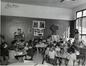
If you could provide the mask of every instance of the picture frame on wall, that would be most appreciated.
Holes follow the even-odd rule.
[[[38,36],[38,34],[37,29],[34,29],[34,36]]]
[[[36,29],[45,29],[45,21],[34,20],[33,23],[33,28]]]
[[[43,30],[38,29],[34,29],[34,36],[43,36],[44,33]]]
[[[45,27],[45,21],[38,20],[34,20],[33,23],[34,35],[35,36],[43,36]]]
[[[45,21],[40,21],[39,29],[40,28],[41,29],[45,29]]]
[[[39,22],[36,20],[34,20],[33,23],[33,27],[34,29],[38,29],[39,27]]]

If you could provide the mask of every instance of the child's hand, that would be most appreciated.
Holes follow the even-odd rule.
[[[33,48],[31,47],[30,45],[29,49]]]

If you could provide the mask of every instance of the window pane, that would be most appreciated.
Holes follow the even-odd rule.
[[[81,18],[80,18],[76,20],[76,29],[78,29],[78,30],[81,35]]]
[[[86,34],[86,18],[85,16],[82,20],[82,34]]]
[[[82,11],[78,12],[77,13],[77,18],[82,17]]]
[[[76,29],[79,29],[79,19],[77,19],[76,22]]]
[[[83,16],[86,16],[86,10],[83,11]]]
[[[83,35],[82,38],[83,41],[84,39],[84,45],[86,45],[86,35]]]

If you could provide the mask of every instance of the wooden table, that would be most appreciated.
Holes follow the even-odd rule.
[[[39,52],[38,48],[44,48],[48,45],[42,44],[38,44],[36,45],[37,51],[38,54]]]
[[[18,59],[19,62],[24,62],[24,58],[25,54],[21,54],[23,55],[18,55],[14,56]]]

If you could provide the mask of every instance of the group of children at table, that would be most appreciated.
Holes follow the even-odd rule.
[[[73,43],[71,44],[70,40],[68,41],[64,41],[61,39],[60,38],[59,42],[54,41],[42,40],[38,42],[36,39],[33,43],[32,41],[27,42],[21,41],[17,42],[17,41],[12,42],[13,46],[12,44],[11,50],[14,49],[15,49],[16,53],[19,49],[21,53],[21,50],[25,49],[23,50],[28,53],[23,53],[27,55],[25,55],[25,59],[27,59],[28,55],[31,56],[31,60],[32,59],[34,54],[36,50],[35,46],[37,46],[35,45],[39,43],[46,44],[47,45],[44,50],[43,55],[42,53],[43,57],[43,63],[45,60],[48,64],[49,63],[53,65],[57,65],[57,61],[59,61],[59,65],[63,64],[62,63],[63,57],[60,56],[63,55],[65,52],[66,56],[64,59],[66,59],[66,60],[65,64],[69,66],[73,66],[73,63],[76,59],[77,54],[76,53],[77,50],[75,45]],[[5,45],[4,47],[6,47]],[[58,55],[59,53],[59,57]]]
[[[47,45],[49,46],[47,46],[45,51],[44,60],[48,63],[53,64],[51,65],[55,65],[59,64],[59,66],[61,65],[63,60],[64,60],[66,66],[68,65],[69,66],[73,66],[75,61],[76,61],[77,55],[79,55],[79,52],[77,48],[72,42],[72,45],[70,40],[64,42],[61,38],[59,42],[53,41],[54,42],[49,42],[51,43]]]

